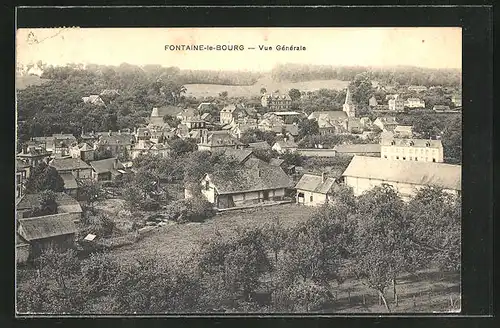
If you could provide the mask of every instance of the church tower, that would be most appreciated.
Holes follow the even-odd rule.
[[[352,99],[352,96],[350,92],[349,88],[347,88],[347,92],[345,102],[343,106],[343,111],[346,112],[347,116],[350,117],[355,117],[356,115],[356,107]]]

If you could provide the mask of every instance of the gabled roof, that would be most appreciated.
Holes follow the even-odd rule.
[[[330,177],[326,178],[323,182],[322,176],[315,175],[311,174],[304,174],[299,181],[295,187],[298,190],[304,190],[323,194],[327,194],[335,184],[335,179]]]
[[[209,145],[241,145],[242,143],[238,140],[229,134],[228,131],[213,131],[208,134],[207,140],[208,139],[206,144]]]
[[[296,136],[299,134],[299,130],[297,125],[295,124],[284,124],[283,127],[285,128],[286,132],[290,133],[291,135]]]
[[[82,151],[87,151],[94,150],[93,147],[92,147],[87,143],[82,143],[78,145],[79,150]]]
[[[280,166],[286,161],[283,159],[271,158],[269,162],[270,165],[279,166]]]
[[[394,132],[396,133],[401,132],[412,133],[413,129],[413,127],[411,126],[401,125],[399,125],[395,127]]]
[[[112,173],[117,171],[119,169],[124,169],[124,167],[122,163],[116,158],[108,158],[110,159],[106,159],[95,161],[90,162],[90,165],[94,171],[98,174],[100,174],[110,172]],[[116,161],[116,168],[114,168],[114,167]]]
[[[381,152],[381,148],[380,144],[357,144],[345,145],[339,144],[334,147],[334,150],[339,153],[379,153]]]
[[[292,181],[280,167],[271,165],[259,159],[253,158],[249,158],[240,169],[235,169],[234,174],[226,172],[217,172],[208,175],[209,179],[211,180],[219,194],[231,194],[243,192],[288,188],[292,187]]]
[[[397,125],[398,123],[395,118],[396,117],[390,116],[380,116],[382,117],[378,117],[375,121],[377,121],[377,120],[385,125]]]
[[[376,157],[360,156],[354,156],[350,163],[344,172],[342,176],[352,177],[367,178],[391,182],[398,182],[419,185],[424,185],[454,190],[461,190],[461,166],[448,164],[428,162],[390,160]]]
[[[102,144],[113,145],[128,145],[132,144],[135,140],[135,136],[133,134],[125,133],[121,133],[115,132],[110,135],[108,133],[104,134],[101,135],[99,139],[99,144],[104,145]]]
[[[119,90],[113,89],[107,89],[103,90],[100,94],[102,96],[117,96],[121,94],[117,91]]]
[[[29,218],[18,219],[19,225],[19,229],[18,231],[22,237],[28,241],[31,241],[65,235],[77,233],[77,228],[70,213],[63,213],[59,214]]]
[[[271,146],[265,141],[258,141],[260,142],[249,143],[249,148],[260,149],[271,149]]]
[[[50,162],[50,166],[54,167],[57,171],[71,170],[86,169],[90,168],[90,166],[82,160],[79,158],[55,158]]]
[[[227,150],[223,150],[224,155],[236,159],[240,164],[242,163],[250,157],[253,153],[253,151],[249,149],[225,149]]]

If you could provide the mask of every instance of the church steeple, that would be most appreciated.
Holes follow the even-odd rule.
[[[347,88],[347,90],[345,102],[343,106],[343,111],[346,112],[347,116],[350,117],[355,117],[356,115],[356,107],[352,99],[352,96],[349,88]]]

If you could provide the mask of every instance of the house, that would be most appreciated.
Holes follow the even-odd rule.
[[[170,153],[171,147],[166,143],[156,143],[150,140],[139,140],[133,147],[131,151],[131,159],[135,159],[141,155],[145,155],[147,154],[156,156],[165,157]]]
[[[72,214],[72,220],[77,223],[81,218],[83,212],[82,208],[77,200],[73,197],[62,192],[57,192],[55,201],[57,205],[57,214],[66,213]],[[16,201],[16,213],[17,217],[22,218],[28,217],[28,215],[32,208],[38,206],[40,202],[38,193],[33,194],[26,194]]]
[[[186,120],[184,124],[187,126],[189,131],[190,131],[194,129],[205,129],[206,127],[206,123],[204,120],[200,119],[192,118],[190,118]]]
[[[237,164],[242,164],[251,158],[256,158],[251,149],[244,148],[246,149],[226,149],[221,151],[225,156],[230,157],[234,159],[239,163]]]
[[[62,179],[64,183],[64,192],[73,197],[77,198],[78,196],[78,184],[74,175],[70,172],[63,172],[59,173],[59,175]]]
[[[204,130],[201,139],[199,144],[198,142],[198,150],[202,151],[204,150],[213,152],[217,150],[232,149],[239,149],[244,148],[244,144],[234,137],[227,131],[211,131],[211,132]]]
[[[114,132],[110,131],[106,133],[101,133],[100,137],[97,143],[97,150],[106,150],[110,151],[112,157],[128,157],[132,148],[136,141],[135,136],[131,133],[123,133],[119,130],[118,132]]]
[[[248,146],[249,149],[259,149],[270,150],[271,148],[271,146],[265,141],[258,141],[260,142],[249,143]]]
[[[423,86],[418,86],[412,85],[408,87],[408,91],[413,91],[420,92],[427,91],[427,87]]]
[[[182,123],[186,122],[191,119],[195,119],[199,118],[199,116],[196,109],[192,108],[185,108],[178,112],[175,117],[180,120],[181,120]]]
[[[259,159],[253,158],[249,158],[241,167],[235,168],[234,172],[215,172],[204,176],[201,181],[201,191],[206,199],[220,209],[243,206],[248,205],[271,201],[279,201],[284,199],[286,190],[292,186],[292,181],[280,167],[271,165]]]
[[[335,152],[335,156],[341,155],[352,156],[356,155],[371,156],[376,156],[380,157],[381,153],[381,148],[380,144],[352,144],[348,145],[344,144],[339,144],[333,148]]]
[[[381,157],[385,159],[409,161],[432,162],[440,163],[444,162],[444,157],[443,146],[441,140],[415,139],[403,139],[394,137],[392,138],[387,137],[381,139]]]
[[[205,111],[209,111],[216,106],[214,104],[210,102],[203,102],[198,105],[197,109],[200,113]]]
[[[314,112],[309,116],[311,120],[317,117],[318,127],[319,125],[319,131],[321,135],[333,133],[341,133],[347,131],[347,127],[348,117],[346,113],[342,111],[324,111],[320,112]]]
[[[21,152],[16,155],[16,158],[20,160],[26,164],[32,167],[36,167],[41,163],[47,163],[51,156],[51,152],[46,150],[45,143],[38,146],[23,144]]]
[[[68,157],[70,158],[55,158],[48,164],[55,168],[59,174],[70,173],[77,179],[87,179],[92,177],[92,171],[91,167],[80,158],[74,158]]]
[[[284,159],[272,158],[271,158],[269,162],[270,165],[279,166],[286,174],[291,175],[296,173],[296,166],[294,165],[288,165],[285,161]]]
[[[90,166],[92,167],[92,178],[97,181],[110,181],[116,177],[127,173],[125,168],[121,162],[116,158],[107,159],[90,162]]]
[[[439,163],[426,162],[404,161],[387,160],[382,158],[358,156],[354,156],[350,163],[342,175],[344,183],[353,188],[354,193],[357,197],[364,192],[382,184],[388,184],[394,187],[402,197],[403,199],[407,200],[413,196],[421,188],[426,186],[440,188],[449,193],[459,196],[461,195],[461,166]]]
[[[79,144],[75,144],[70,148],[69,155],[73,158],[81,158],[84,162],[93,161],[95,157],[95,152],[94,148],[87,143],[83,142]]]
[[[369,117],[361,117],[359,121],[363,129],[367,129],[371,128],[371,127],[373,123]]]
[[[120,94],[118,90],[114,89],[106,89],[102,91],[99,96],[104,100],[112,101],[117,98]]]
[[[434,111],[446,111],[450,110],[450,107],[446,105],[434,105],[433,108]]]
[[[332,194],[333,188],[336,182],[334,178],[329,177],[327,178],[325,172],[321,175],[317,175],[306,173],[301,178],[295,187],[296,191],[296,203],[300,205],[313,206],[317,206],[322,205],[328,203],[330,198]]]
[[[83,102],[89,104],[100,106],[106,106],[105,103],[99,95],[91,95],[87,97],[82,97]]]
[[[369,106],[372,107],[376,107],[378,104],[378,102],[376,98],[374,97],[376,96],[372,96],[371,98],[370,96],[369,102]]]
[[[378,127],[379,128],[383,131],[393,131],[398,124],[398,123],[395,118],[396,117],[389,116],[385,116],[383,117],[378,117],[373,123],[373,125]]]
[[[18,159],[16,159],[16,198],[21,197],[24,193],[25,183],[27,179],[30,175],[30,169],[31,169],[29,165]]]
[[[283,130],[285,131],[287,135],[291,135],[291,136],[295,137],[299,135],[299,129],[297,124],[295,123],[291,123],[293,124],[284,124],[282,127],[282,132]]]
[[[298,146],[293,140],[290,140],[285,138],[285,139],[280,141],[276,141],[274,145],[272,146],[272,150],[274,150],[281,154],[285,153],[286,151],[293,152],[297,150]]]
[[[220,124],[223,125],[227,124],[231,124],[248,116],[247,112],[246,111],[243,106],[231,104],[226,106],[220,111]]]
[[[390,112],[391,111],[404,111],[404,109],[405,101],[397,95],[396,95],[391,99],[389,99],[388,103]]]
[[[283,95],[275,94],[264,94],[261,98],[261,104],[262,106],[274,111],[279,110],[289,110],[291,106],[292,102],[292,101],[291,97],[287,94]]]
[[[62,249],[62,250],[74,247],[75,237],[77,230],[77,228],[70,213],[61,213],[63,214],[58,214],[29,218],[21,218],[17,220],[18,225],[17,232],[20,236],[30,244],[31,252],[29,258],[33,259],[37,257],[45,250],[50,248],[54,249]]]
[[[462,105],[462,96],[460,95],[453,95],[451,99],[451,100],[455,107],[461,107]]]
[[[405,103],[405,106],[411,108],[425,108],[425,102],[422,100],[418,98],[408,98]]]
[[[413,126],[399,125],[397,125],[394,129],[394,135],[400,138],[412,138],[413,136]]]

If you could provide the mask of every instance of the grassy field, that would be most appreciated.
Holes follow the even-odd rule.
[[[186,95],[190,95],[196,97],[218,96],[222,91],[227,91],[229,97],[250,97],[260,95],[260,89],[265,87],[268,92],[274,92],[275,90],[279,90],[281,94],[288,93],[289,89],[295,88],[301,91],[314,91],[322,88],[331,89],[338,89],[338,90],[346,88],[349,82],[348,81],[334,80],[315,80],[303,82],[278,82],[274,81],[269,77],[265,77],[257,81],[254,85],[244,86],[225,85],[211,84],[186,84]]]
[[[169,261],[173,261],[189,257],[201,244],[205,239],[215,236],[216,231],[220,232],[223,237],[227,237],[234,233],[235,229],[239,228],[260,226],[270,221],[275,216],[279,217],[285,227],[294,225],[301,221],[305,221],[312,213],[313,209],[305,207],[299,207],[293,204],[286,204],[269,207],[235,211],[219,214],[203,223],[198,223],[176,224],[158,227],[152,232],[135,244],[126,246],[113,250],[112,254],[117,257],[120,261],[131,261],[144,255],[157,253],[162,258]]]

